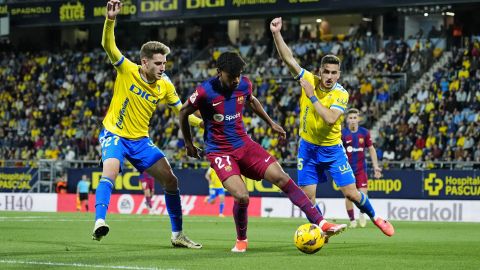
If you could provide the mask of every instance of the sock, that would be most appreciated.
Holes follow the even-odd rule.
[[[173,232],[172,230],[172,238],[175,239],[180,235],[180,232]]]
[[[102,176],[100,180],[99,184],[96,190],[95,216],[95,220],[102,219],[106,220],[106,215],[108,208],[112,191],[113,187],[113,180],[106,177]]]
[[[233,215],[236,227],[237,233],[237,240],[246,240],[247,238],[248,213],[248,207],[249,203],[243,203],[243,204],[236,201],[234,201],[233,211]]]
[[[152,208],[152,203],[151,201],[152,197],[150,196],[146,196],[145,198],[146,202],[146,206],[149,208]]]
[[[221,202],[219,206],[219,214],[223,214],[224,206],[224,202]]]
[[[315,207],[311,202],[307,196],[295,183],[291,178],[283,187],[281,187],[282,191],[288,196],[290,200],[306,214],[307,218],[311,223],[318,224],[323,220],[323,216],[317,204]]]
[[[355,219],[354,214],[354,210],[352,209],[347,209],[347,213],[349,217],[350,221],[354,221]]]
[[[357,202],[353,201],[354,204],[360,209],[362,213],[365,213],[373,220],[375,216],[375,212],[368,198],[369,197],[364,194],[365,193],[359,192],[361,194],[361,198],[360,202]]]
[[[179,194],[179,190],[178,190],[174,193],[170,193],[166,191],[165,192],[165,198],[167,210],[170,218],[172,228],[172,232],[178,232],[182,231],[182,212],[181,199]]]

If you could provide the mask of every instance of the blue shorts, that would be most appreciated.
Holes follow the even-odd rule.
[[[353,172],[348,162],[348,158],[346,155],[345,150],[342,144],[331,146],[321,146],[310,143],[300,138],[298,153],[297,165],[298,175],[298,186],[304,186],[321,183],[327,181],[327,172],[337,185],[337,186],[342,187],[356,182]]]
[[[209,188],[209,199],[214,199],[219,196],[221,195],[225,195],[225,191],[224,188]]]
[[[130,162],[141,174],[159,160],[165,157],[164,153],[147,137],[135,140],[126,139],[112,133],[105,129],[100,132],[99,140],[101,147],[102,162],[110,158],[117,158],[120,162],[120,168],[123,168],[124,159],[127,158]]]

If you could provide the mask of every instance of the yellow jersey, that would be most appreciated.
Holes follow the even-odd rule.
[[[165,74],[160,80],[150,84],[142,79],[139,72],[140,66],[136,65],[122,55],[121,60],[115,66],[117,72],[117,76],[115,82],[113,95],[108,112],[103,122],[104,127],[111,132],[121,137],[129,139],[134,139],[142,137],[148,137],[148,128],[150,120],[156,108],[159,103],[165,103],[171,106],[175,106],[181,102],[177,94],[173,85]]]
[[[149,122],[158,104],[163,103],[171,107],[174,111],[179,112],[181,108],[182,104],[177,94],[174,86],[167,76],[163,75],[161,79],[151,83],[146,81],[141,77],[140,72],[141,66],[135,64],[125,57],[121,53],[116,46],[114,35],[114,27],[115,21],[106,19],[104,26],[102,40],[102,44],[110,60],[117,71],[117,75],[114,86],[113,96],[106,116],[103,122],[105,129],[121,137],[129,139],[136,139],[144,137],[148,137]],[[189,121],[193,125],[197,126],[202,121],[191,114]]]
[[[220,179],[219,178],[214,169],[210,168],[209,169],[210,183],[209,188],[223,188],[223,186]]]
[[[344,116],[342,115],[333,125],[329,125],[316,111],[312,103],[305,93],[303,87],[300,99],[300,125],[299,134],[301,138],[310,143],[322,146],[329,146],[341,144],[341,126]],[[349,96],[348,92],[338,83],[330,90],[326,91],[321,89],[320,82],[321,79],[310,72],[302,69],[297,79],[304,78],[315,87],[315,95],[323,106],[332,109],[336,109],[344,112],[347,107]]]

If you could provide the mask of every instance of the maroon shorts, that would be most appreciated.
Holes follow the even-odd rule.
[[[368,176],[366,172],[364,171],[359,172],[355,173],[356,185],[357,188],[367,188],[368,190]]]
[[[215,171],[222,182],[234,175],[243,175],[251,179],[258,180],[262,180],[269,165],[277,161],[275,157],[271,156],[268,152],[257,143],[253,141],[249,141],[243,146],[231,152],[213,152],[206,155],[211,164],[211,166]]]
[[[150,177],[142,177],[144,178],[140,178],[140,180],[142,187],[143,190],[154,190],[154,178]]]

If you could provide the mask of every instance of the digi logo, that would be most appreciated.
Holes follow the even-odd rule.
[[[129,90],[133,93],[150,102],[155,105],[158,103],[158,99],[155,98],[155,97],[143,90],[133,84],[132,84]]]
[[[208,8],[217,7],[224,7],[225,5],[225,0],[187,0],[186,3],[187,10],[188,9]]]
[[[436,178],[436,174],[434,173],[430,173],[428,179],[427,177],[424,181],[424,190],[426,190],[427,191],[429,196],[439,196],[440,190],[442,190],[442,189],[444,185],[443,181],[439,178]]]

